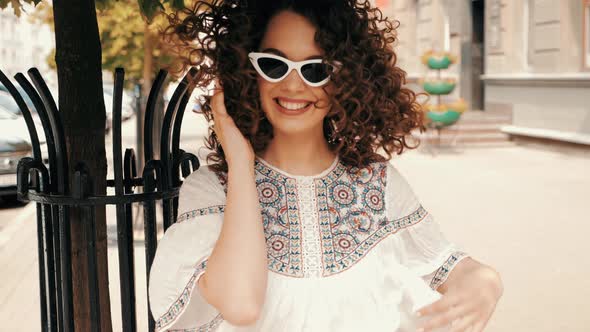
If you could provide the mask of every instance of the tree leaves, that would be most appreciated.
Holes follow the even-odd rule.
[[[11,4],[14,12],[17,17],[20,17],[23,7],[22,3],[26,3],[36,5],[42,1],[40,0],[0,0],[0,9],[4,9],[7,8],[8,4]]]
[[[144,15],[148,22],[151,22],[154,17],[159,10],[164,10],[163,4],[160,1],[156,0],[138,0],[138,3],[141,11],[143,15]]]
[[[167,3],[174,9],[180,9],[184,7],[184,0],[137,0],[141,12],[149,23],[159,12],[164,10],[164,4]],[[5,9],[11,3],[16,16],[20,17],[23,7],[23,3],[33,4],[36,5],[43,0],[0,0],[0,9]],[[95,0],[96,7],[100,10],[106,9],[108,5],[120,0]],[[50,1],[44,0],[48,2]]]
[[[170,0],[170,4],[172,8],[177,9],[182,9],[184,6],[184,0]]]
[[[168,3],[172,9],[180,9],[184,8],[184,0],[137,0],[139,4],[141,12],[144,15],[148,22],[151,22],[158,12],[165,10],[164,4]],[[102,0],[105,1],[109,0]]]

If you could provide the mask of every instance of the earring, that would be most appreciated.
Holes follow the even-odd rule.
[[[341,138],[338,132],[337,126],[334,120],[332,119],[330,119],[330,125],[332,129],[332,130],[328,139],[328,143],[330,144],[334,144],[337,142],[341,141]]]

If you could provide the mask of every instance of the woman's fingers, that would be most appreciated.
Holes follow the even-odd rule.
[[[477,320],[476,316],[474,315],[468,315],[460,318],[454,321],[453,320],[452,327],[450,331],[451,332],[465,332],[470,331],[471,327]]]
[[[473,324],[468,332],[483,332],[484,326],[485,328],[485,323],[478,321]]]
[[[223,141],[223,126],[222,122],[225,121],[228,116],[224,100],[224,94],[223,89],[219,87],[218,79],[215,79],[215,86],[213,90],[213,94],[210,100],[210,104],[213,117],[213,129],[217,136],[220,141]]]
[[[446,294],[438,300],[431,304],[417,310],[417,314],[422,316],[433,315],[444,312],[448,310],[453,306],[457,305],[461,303],[461,298],[454,294],[447,294]]]
[[[429,317],[427,321],[420,326],[426,331],[432,330],[432,329],[449,325],[454,321],[460,318],[469,313],[469,307],[465,305],[459,305],[453,306],[442,312],[433,315]]]
[[[224,93],[222,89],[218,89],[211,98],[210,103],[211,103],[211,107],[214,115],[218,114],[219,115],[227,115],[227,111],[225,106],[224,97]]]
[[[252,164],[255,157],[252,147],[250,143],[239,130],[231,116],[227,112],[224,97],[223,89],[216,80],[209,102],[213,119],[213,130],[219,143],[223,149],[226,161],[228,165],[239,165]]]

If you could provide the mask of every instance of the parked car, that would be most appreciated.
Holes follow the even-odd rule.
[[[7,111],[15,115],[21,115],[21,112],[18,106],[12,97],[8,92],[4,91],[0,91],[0,107],[3,107],[5,111]]]
[[[28,133],[24,119],[21,111],[17,104],[9,93],[4,91],[0,91],[0,107],[12,114],[18,117],[24,129],[24,136],[28,142],[29,140]],[[41,120],[34,107],[30,99],[24,99],[28,106],[31,111],[31,116],[34,122],[40,142],[45,143],[45,136]],[[1,83],[0,87],[4,87]],[[23,95],[22,91],[20,95]]]
[[[0,198],[6,201],[16,202],[17,184],[17,180],[16,173],[19,160],[24,157],[32,156],[32,148],[28,138],[24,136],[29,134],[25,124],[21,118],[0,105]]]
[[[0,84],[0,105],[10,112],[16,115],[22,115],[18,106],[3,84]],[[104,93],[104,97],[106,114],[106,121],[105,126],[107,133],[110,131],[112,119],[113,85],[106,84],[103,89]],[[133,96],[130,92],[123,90],[122,119],[124,121],[135,115],[134,104],[135,101]],[[24,91],[20,87],[16,87],[21,95],[31,110],[35,122],[39,123],[39,129],[41,125],[33,104]],[[53,96],[57,99],[57,93]]]
[[[8,91],[8,89],[0,82],[0,106],[4,106],[6,108],[10,111],[16,114],[20,114],[21,113],[16,103]],[[32,101],[26,93],[19,85],[15,85],[17,90],[27,105],[31,110],[36,110]],[[50,88],[52,94],[56,99],[57,103],[57,92],[54,88]],[[33,116],[36,116],[36,112],[33,111]]]

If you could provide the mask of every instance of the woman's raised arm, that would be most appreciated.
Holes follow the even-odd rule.
[[[244,137],[226,111],[223,93],[220,88],[212,98],[211,103],[215,124],[214,130],[223,148],[228,166],[228,182],[226,204],[222,228],[218,239],[208,260],[206,271],[199,281],[198,286],[202,295],[208,302],[219,310],[224,319],[235,325],[250,325],[257,320],[264,302],[267,282],[267,254],[262,219],[255,180],[254,161],[255,156],[249,142]]]

